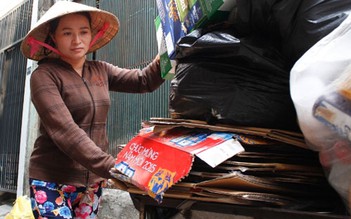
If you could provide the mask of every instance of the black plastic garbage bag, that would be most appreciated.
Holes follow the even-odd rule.
[[[293,22],[290,26],[292,27],[290,31],[286,31],[286,33],[282,33],[282,50],[285,55],[290,58],[292,63],[294,63],[309,49],[317,42],[336,28],[343,22],[351,11],[351,0],[307,0],[301,2],[301,4],[298,10],[295,18]],[[283,19],[285,15],[281,14],[278,18]]]
[[[170,108],[171,117],[204,120],[210,123],[218,122],[237,125],[293,130],[297,129],[296,115],[289,91],[289,70],[277,50],[268,43],[256,38],[246,38],[238,39],[231,33],[223,31],[214,31],[203,34],[200,30],[196,30],[179,41],[177,51],[178,63],[175,76],[171,82],[170,101]]]
[[[259,35],[268,38],[276,43],[291,66],[310,48],[317,42],[332,31],[342,23],[351,11],[351,0],[258,0],[237,0],[236,29],[243,35]]]

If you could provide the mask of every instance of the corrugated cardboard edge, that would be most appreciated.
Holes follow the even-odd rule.
[[[254,135],[286,143],[299,147],[306,149],[310,149],[306,144],[304,137],[302,133],[276,129],[268,129],[264,128],[250,127],[236,126],[223,124],[209,125],[204,121],[194,120],[180,119],[164,118],[152,117],[147,123],[155,126],[154,131],[157,132],[164,130],[171,129],[175,127],[199,128],[208,129],[214,131],[221,131],[237,133],[250,135]]]

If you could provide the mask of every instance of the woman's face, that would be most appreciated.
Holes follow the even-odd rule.
[[[56,30],[52,37],[55,43],[57,48],[62,54],[61,58],[69,63],[76,62],[86,58],[85,56],[89,49],[89,46],[92,39],[90,24],[88,18],[83,15],[79,14],[70,14],[62,17],[60,20]]]

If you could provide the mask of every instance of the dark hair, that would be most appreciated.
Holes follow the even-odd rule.
[[[59,17],[49,22],[49,31],[47,36],[44,42],[49,45],[55,48],[56,45],[52,39],[51,35],[54,34],[59,24],[61,17]],[[89,12],[77,12],[72,14],[76,14],[81,15],[87,18],[90,26],[91,26],[91,17]],[[44,53],[45,55],[49,55],[52,51],[46,48],[44,48]]]

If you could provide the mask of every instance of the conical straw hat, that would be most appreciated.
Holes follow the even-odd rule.
[[[117,33],[119,29],[119,21],[117,17],[112,13],[89,6],[83,4],[67,1],[58,1],[45,13],[35,25],[28,33],[25,37],[21,44],[21,50],[23,55],[30,59],[39,61],[43,58],[50,56],[58,56],[54,53],[51,53],[48,55],[44,53],[45,49],[42,45],[34,45],[40,47],[35,53],[31,52],[31,47],[33,46],[29,41],[34,38],[37,41],[44,42],[48,35],[50,26],[50,21],[62,16],[78,12],[89,12],[91,17],[91,21],[92,39],[100,30],[104,29],[103,36],[99,37],[89,50],[88,53],[92,52],[102,47],[108,43]]]

